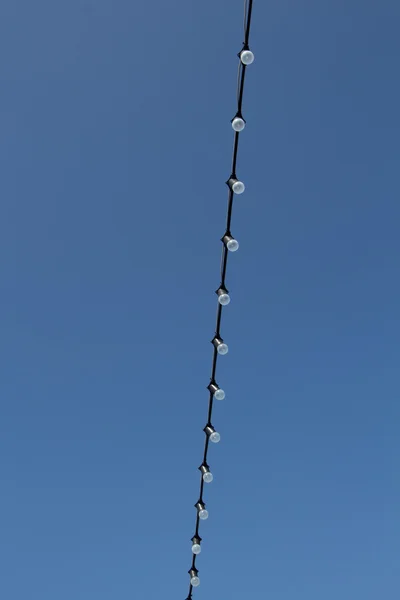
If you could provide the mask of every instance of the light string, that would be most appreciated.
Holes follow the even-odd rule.
[[[237,111],[231,122],[234,132],[234,141],[231,174],[227,182],[229,189],[225,235],[221,239],[223,245],[221,259],[221,283],[216,292],[218,296],[218,303],[215,334],[211,342],[214,347],[210,382],[208,389],[210,394],[209,401],[207,423],[204,429],[205,435],[205,443],[203,461],[199,468],[201,474],[199,498],[195,505],[197,513],[195,533],[192,539],[192,563],[189,573],[190,580],[189,593],[186,600],[191,600],[193,591],[200,583],[199,572],[196,566],[196,559],[201,550],[201,538],[199,534],[200,522],[208,518],[208,512],[203,497],[205,483],[211,483],[213,477],[207,462],[209,446],[210,441],[217,444],[220,440],[220,435],[214,428],[212,424],[212,414],[214,400],[224,400],[225,393],[216,382],[216,372],[218,355],[223,355],[228,352],[228,348],[220,334],[222,311],[223,306],[229,305],[230,300],[229,293],[225,284],[228,254],[237,250],[240,246],[231,233],[231,225],[234,194],[242,194],[246,188],[236,175],[236,168],[240,133],[245,127],[245,121],[242,115],[242,106],[246,69],[254,60],[254,54],[250,51],[249,44],[250,29],[252,14],[253,0],[245,0],[244,7],[244,39],[242,48],[238,54],[239,60],[237,94]]]

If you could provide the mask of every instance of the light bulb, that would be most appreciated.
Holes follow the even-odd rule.
[[[193,587],[198,587],[200,584],[200,578],[197,576],[195,576],[191,578],[190,582]]]
[[[223,355],[227,354],[228,352],[228,348],[227,344],[223,343],[221,344],[219,344],[217,350],[218,354]]]
[[[224,306],[228,305],[230,302],[230,298],[229,294],[224,293],[224,294],[219,295],[218,300],[221,305]]]
[[[240,56],[241,62],[245,65],[249,65],[253,63],[254,59],[254,53],[249,50],[245,50],[241,52]]]
[[[193,554],[197,555],[201,553],[201,548],[200,544],[193,544],[192,549]]]
[[[199,514],[199,518],[202,520],[204,520],[208,519],[209,514],[207,510],[205,509],[201,509],[203,510],[200,510],[198,514]]]
[[[218,432],[214,431],[214,432],[210,434],[210,441],[214,443],[218,443],[219,442],[221,438],[220,439],[220,434]]]
[[[245,189],[245,186],[243,182],[239,181],[235,181],[232,186],[232,189],[234,193],[238,195],[243,193]]]
[[[233,119],[232,123],[232,127],[234,130],[234,131],[238,132],[242,131],[245,127],[245,123],[243,119],[239,117],[237,117]]]
[[[203,479],[205,483],[211,483],[213,480],[213,474],[209,471],[203,474]]]
[[[227,247],[229,251],[234,252],[238,250],[239,246],[239,242],[236,239],[232,239],[228,241],[227,246]]]
[[[225,398],[225,394],[224,390],[223,390],[219,388],[214,394],[214,398],[217,400],[223,400]]]

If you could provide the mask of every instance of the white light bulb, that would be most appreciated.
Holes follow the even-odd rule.
[[[239,242],[235,239],[231,239],[233,240],[229,240],[227,244],[227,247],[229,251],[233,252],[237,251],[239,247]]]
[[[217,400],[223,400],[225,398],[225,394],[224,390],[223,390],[219,388],[214,394],[214,398]]]
[[[233,183],[232,188],[235,194],[239,194],[238,195],[243,193],[245,189],[245,187],[244,183],[240,181],[235,181],[237,182]]]
[[[209,514],[207,510],[205,509],[199,511],[199,517],[201,520],[205,520],[208,519]]]
[[[193,544],[192,549],[193,554],[197,555],[201,553],[201,546],[198,544]]]
[[[242,131],[245,127],[245,123],[243,119],[238,117],[236,117],[232,122],[232,127],[234,130],[234,131],[238,132]]]
[[[246,50],[242,52],[240,56],[241,60],[244,65],[249,65],[253,63],[254,59],[254,54],[250,50]]]
[[[220,296],[219,294],[218,300],[221,305],[224,306],[228,305],[230,302],[230,296],[227,294],[221,294]]]
[[[199,577],[195,576],[191,578],[190,582],[193,587],[198,587],[200,585],[200,581]]]
[[[221,355],[224,355],[228,353],[228,346],[224,343],[220,344],[219,344],[217,348],[217,352]]]
[[[218,443],[220,440],[220,434],[218,432],[214,431],[214,432],[210,434],[210,441],[214,443]]]
[[[211,483],[213,480],[213,476],[211,472],[207,472],[203,474],[203,479],[205,483]]]

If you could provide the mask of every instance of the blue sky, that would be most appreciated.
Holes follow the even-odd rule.
[[[186,598],[199,478],[206,415],[219,268],[233,136],[229,122],[235,111],[237,56],[242,40],[242,0],[129,2],[125,0],[3,0],[0,9],[0,150],[2,162],[0,232],[1,314],[0,450],[1,456],[1,597],[7,600],[168,599]],[[219,361],[218,379],[228,397],[216,406],[213,420],[223,439],[209,454],[215,478],[206,495],[210,518],[202,527],[203,551],[198,562],[202,582],[195,598],[272,598],[276,600],[397,599],[399,584],[399,338],[399,176],[400,87],[398,75],[400,4],[395,0],[270,0],[255,0],[251,41],[257,59],[248,71],[243,105],[247,126],[240,143],[237,174],[246,184],[246,192],[235,201],[232,230],[241,247],[229,260],[227,283],[233,301],[224,312],[222,332],[231,352]]]

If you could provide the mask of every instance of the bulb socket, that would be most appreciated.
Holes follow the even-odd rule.
[[[220,389],[218,385],[217,385],[215,381],[212,381],[207,387],[207,388],[213,396],[214,395],[216,391]]]
[[[236,176],[237,175],[232,174],[230,178],[226,182],[231,191],[233,191],[233,186],[238,180]]]
[[[210,472],[210,469],[207,463],[203,463],[199,468],[200,472],[201,470],[202,475],[206,475],[205,474]]]
[[[191,539],[193,545],[197,544],[200,545],[201,545],[202,538],[200,536],[196,535],[194,535]]]
[[[204,431],[209,438],[212,433],[215,433],[216,430],[214,428],[211,424],[208,424],[204,429]]]
[[[234,240],[235,238],[230,234],[232,233],[228,232],[221,238],[221,240],[227,247],[228,242]]]
[[[237,55],[239,59],[240,57],[241,59],[241,55],[243,51],[250,50],[249,44],[244,42],[243,41],[243,45],[241,50],[240,50]]]
[[[222,286],[216,290],[215,293],[219,296],[223,295],[224,294],[229,294],[229,291],[223,286]]]
[[[238,118],[242,119],[246,125],[246,121],[243,117],[241,111],[238,111],[231,120],[231,125],[235,119]],[[240,57],[241,52],[237,55]]]
[[[191,579],[198,576],[198,572],[197,568],[193,567],[188,571],[188,572],[190,576],[190,580]]]
[[[202,510],[204,510],[206,505],[202,502],[199,500],[195,505],[195,507],[199,513]]]
[[[218,349],[218,345],[219,346],[224,343],[224,340],[221,338],[217,336],[215,336],[212,341],[213,346],[214,344],[215,349]]]

